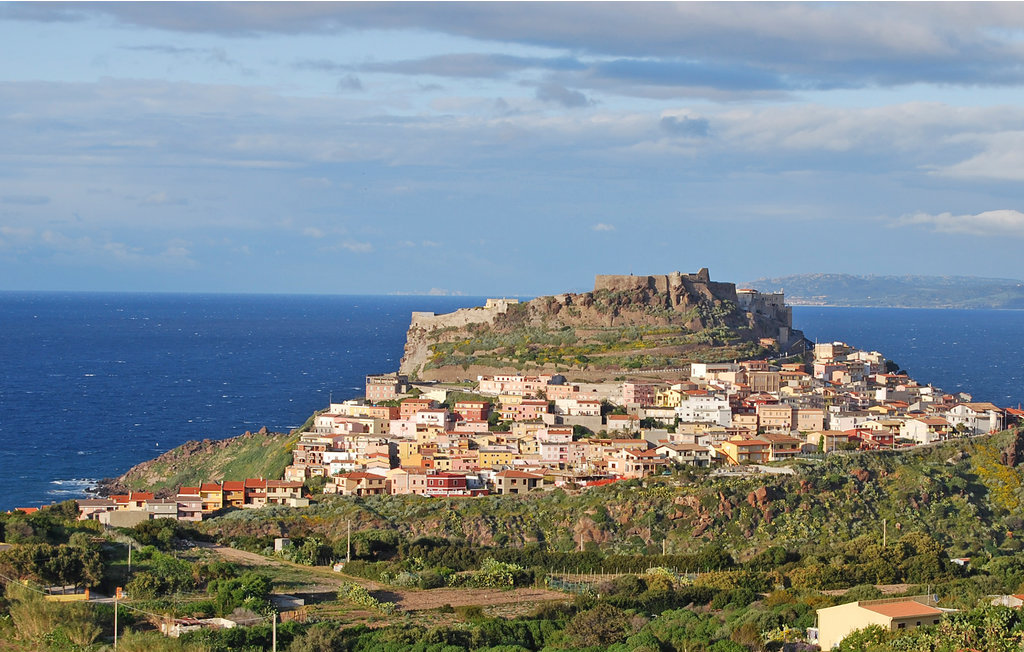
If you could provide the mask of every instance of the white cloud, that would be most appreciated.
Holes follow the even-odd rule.
[[[955,234],[967,234],[979,236],[1001,236],[1024,237],[1024,213],[1010,209],[1000,209],[976,214],[956,215],[948,212],[935,215],[924,213],[905,215],[895,221],[892,226],[923,226],[930,227],[937,232]]]
[[[373,251],[373,247],[370,243],[354,241],[348,240],[350,241],[343,241],[336,246],[336,249],[343,249],[355,253],[369,253]]]
[[[936,173],[961,178],[983,178],[1016,181],[1024,180],[1024,131],[1012,131],[1011,130],[964,139],[976,141],[983,150],[979,153],[958,163],[944,167],[937,168]]]
[[[187,200],[169,195],[166,191],[161,191],[150,194],[140,202],[143,205],[183,205],[187,204]]]
[[[326,235],[324,231],[318,228],[314,227],[306,227],[302,229],[302,234],[310,237],[318,239],[322,238]]]
[[[610,224],[604,223],[597,223],[592,226],[592,230],[601,232],[614,231],[616,226]]]

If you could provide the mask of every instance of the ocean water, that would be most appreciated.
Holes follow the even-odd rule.
[[[435,297],[0,293],[0,509],[38,505],[80,496],[99,478],[114,476],[189,439],[219,438],[265,427],[283,431],[301,424],[313,411],[326,406],[331,396],[339,400],[361,394],[365,374],[397,370],[412,310],[444,312],[483,303],[480,297]],[[843,340],[860,348],[879,350],[911,372],[914,377],[947,390],[971,391],[975,398],[1013,406],[1024,400],[1024,349],[1019,345],[1024,328],[1024,311],[958,311],[796,307],[793,320],[813,341]]]
[[[135,464],[191,439],[220,438],[266,427],[280,432],[302,424],[313,411],[327,406],[331,396],[344,399],[362,393],[365,374],[397,370],[412,310],[445,312],[482,303],[478,297],[433,297],[0,293],[0,509],[38,505],[80,496],[96,479],[117,476]]]
[[[1024,401],[1024,310],[974,310],[798,307],[794,307],[794,326],[803,330],[808,339],[822,342],[843,341],[860,349],[878,351],[898,364],[920,383],[931,384],[948,392],[968,392],[977,401],[990,401],[1002,407],[1016,407]]]

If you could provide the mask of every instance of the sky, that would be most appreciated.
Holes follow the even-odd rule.
[[[707,266],[714,280],[738,282],[799,273],[967,275],[1024,279],[1024,4],[1016,3],[271,3],[30,3],[0,4],[0,290],[389,294],[533,295],[589,290],[595,274],[692,272]]]

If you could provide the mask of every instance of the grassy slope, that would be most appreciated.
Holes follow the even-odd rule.
[[[120,483],[132,489],[157,491],[184,485],[195,485],[202,481],[225,480],[239,480],[252,477],[278,479],[282,477],[286,466],[292,462],[291,452],[301,433],[311,427],[314,416],[311,416],[304,425],[288,434],[278,433],[253,433],[218,441],[188,442],[155,459],[132,468],[119,479]]]
[[[464,539],[479,545],[517,545],[541,540],[549,550],[577,550],[581,534],[587,546],[622,553],[660,552],[663,539],[672,553],[694,552],[712,540],[725,545],[743,558],[771,545],[802,548],[869,535],[881,537],[881,519],[888,520],[890,537],[912,532],[927,532],[954,554],[968,555],[1017,543],[1005,534],[1016,527],[1012,519],[1019,515],[1023,471],[998,464],[998,451],[1011,438],[1006,434],[953,443],[910,452],[831,457],[825,462],[803,465],[796,476],[712,478],[708,476],[657,478],[644,483],[622,483],[573,494],[561,491],[525,496],[495,496],[473,499],[433,499],[410,496],[386,496],[363,499],[330,498],[307,510],[250,511],[215,519],[204,525],[227,535],[291,533],[294,537],[318,533],[333,539],[343,536],[346,518],[352,518],[354,529],[377,528],[396,529],[407,537],[436,536]],[[755,495],[763,487],[767,495]]]
[[[133,468],[120,478],[121,484],[134,489],[155,491],[186,485],[195,485],[203,481],[224,480],[239,480],[251,477],[279,479],[292,458],[291,451],[299,436],[279,433],[235,437],[228,440],[204,443],[190,442],[171,451],[154,460]],[[196,444],[202,447],[197,450]]]

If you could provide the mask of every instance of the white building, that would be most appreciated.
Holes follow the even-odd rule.
[[[693,423],[711,423],[728,427],[732,425],[732,411],[728,400],[713,395],[697,396],[689,395],[675,410],[680,422]]]

